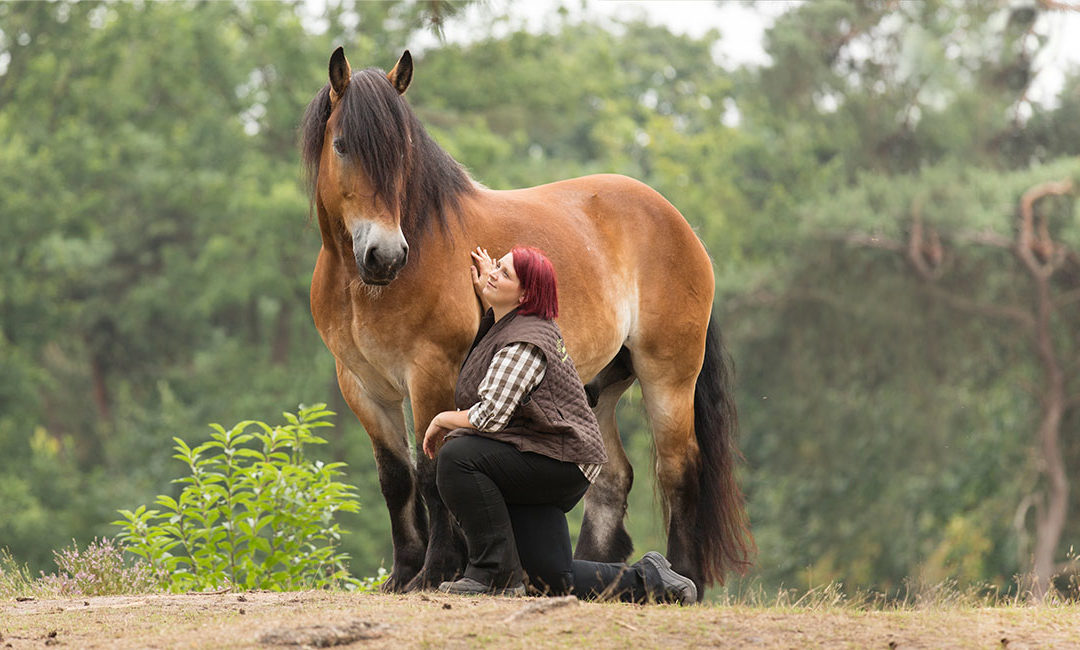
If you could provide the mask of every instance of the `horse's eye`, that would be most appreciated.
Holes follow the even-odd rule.
[[[333,143],[333,147],[336,154],[340,156],[344,156],[345,152],[343,140],[340,138],[334,138]]]

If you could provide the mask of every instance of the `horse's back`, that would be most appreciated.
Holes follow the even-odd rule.
[[[493,254],[520,243],[542,248],[555,264],[560,290],[560,324],[584,378],[589,377],[607,363],[623,344],[669,348],[678,337],[702,338],[712,301],[714,276],[707,252],[686,220],[661,194],[640,181],[618,174],[599,174],[559,181],[525,189],[483,192],[474,212],[481,216]]]
[[[562,229],[573,228],[583,244],[609,253],[661,255],[677,251],[684,260],[689,255],[707,263],[707,253],[684,217],[664,196],[646,184],[627,176],[616,174],[597,174],[558,181],[534,187],[491,193],[502,196],[500,202],[514,207],[507,210],[507,221],[521,226],[521,231],[554,231],[557,237]],[[570,233],[565,233],[564,244],[570,237]]]

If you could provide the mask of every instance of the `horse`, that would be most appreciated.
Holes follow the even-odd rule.
[[[724,581],[727,570],[748,568],[754,544],[735,472],[738,459],[737,422],[729,365],[712,312],[715,281],[710,257],[684,217],[658,192],[631,178],[606,173],[499,192],[480,185],[430,137],[403,96],[413,77],[413,60],[407,49],[388,73],[373,67],[354,73],[340,46],[329,57],[329,80],[310,102],[301,123],[300,145],[310,199],[322,240],[312,279],[310,299],[313,321],[335,361],[339,390],[371,439],[381,490],[390,514],[394,567],[384,589],[397,592],[429,588],[461,574],[466,556],[464,542],[436,490],[434,462],[412,450],[403,409],[407,397],[415,433],[422,435],[434,414],[452,408],[456,377],[479,326],[483,310],[472,286],[470,250],[480,244],[498,257],[517,244],[537,246],[551,258],[560,284],[560,326],[599,422],[610,459],[584,497],[584,516],[574,557],[609,562],[626,561],[633,545],[623,523],[633,472],[618,434],[615,411],[621,394],[637,380],[655,443],[657,472],[667,530],[667,555],[676,571],[691,578],[699,588]]]

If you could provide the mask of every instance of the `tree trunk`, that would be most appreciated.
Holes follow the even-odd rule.
[[[1042,457],[1041,470],[1047,481],[1045,497],[1037,513],[1035,546],[1034,550],[1032,598],[1040,602],[1049,591],[1055,568],[1055,556],[1066,521],[1069,487],[1060,445],[1060,428],[1066,402],[1064,373],[1054,350],[1051,325],[1052,306],[1049,277],[1037,277],[1037,319],[1036,340],[1039,358],[1044,372],[1044,391],[1041,397],[1042,416],[1038,432]]]
[[[1042,601],[1050,588],[1055,569],[1054,559],[1067,518],[1068,484],[1060,443],[1060,428],[1066,404],[1065,377],[1053,342],[1052,319],[1054,307],[1051,291],[1052,277],[1066,259],[1068,252],[1066,246],[1052,240],[1047,217],[1035,215],[1034,205],[1043,197],[1073,193],[1072,179],[1038,184],[1028,189],[1020,199],[1020,222],[1017,234],[1016,253],[1036,284],[1036,318],[1035,343],[1044,378],[1043,393],[1040,400],[1042,416],[1038,432],[1041,455],[1041,472],[1046,480],[1045,492],[1036,509],[1036,536],[1033,563],[1032,600]]]

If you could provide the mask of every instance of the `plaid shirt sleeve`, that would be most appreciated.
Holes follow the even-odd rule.
[[[506,427],[512,415],[522,401],[543,379],[546,368],[546,361],[543,352],[536,346],[522,341],[505,346],[496,353],[478,389],[480,400],[468,410],[468,419],[475,428],[482,431],[499,431]]]

